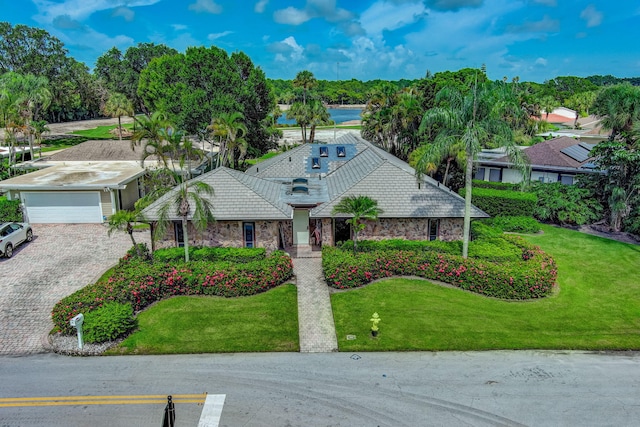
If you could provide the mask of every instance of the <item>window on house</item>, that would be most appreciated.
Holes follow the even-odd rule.
[[[313,157],[312,160],[312,169],[320,169],[320,158],[316,157]]]
[[[483,167],[481,167],[476,170],[475,177],[474,179],[479,180],[484,180],[485,172],[485,168]]]
[[[562,175],[560,180],[562,184],[567,185],[572,185],[573,183],[573,176],[569,175]]]
[[[438,239],[439,231],[439,220],[437,219],[431,219],[433,220],[429,220],[429,233],[428,240],[433,241],[431,240],[436,240]]]
[[[328,147],[324,146],[320,146],[322,147],[319,147],[319,151],[320,157],[328,157]]]
[[[174,232],[176,244],[176,246],[180,247],[184,247],[184,235],[183,231],[182,224],[181,222],[174,222]]]
[[[500,169],[490,169],[489,177],[489,181],[492,182],[501,182],[501,174],[502,170]]]
[[[250,222],[246,222],[242,224],[244,225],[243,226],[244,246],[248,248],[254,248],[255,246],[255,225],[253,222],[249,223]]]
[[[346,150],[344,146],[337,146],[336,148],[338,158],[339,157],[346,157]]]

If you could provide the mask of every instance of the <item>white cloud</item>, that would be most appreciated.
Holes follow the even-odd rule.
[[[224,32],[208,34],[207,38],[209,41],[213,41],[217,39],[221,38],[234,33],[233,31],[224,31]]]
[[[188,27],[187,25],[181,24],[172,24],[171,27],[176,31],[183,31],[187,29]]]
[[[603,14],[599,11],[592,5],[588,5],[580,14],[580,17],[587,22],[587,27],[595,27],[601,24],[603,18]]]
[[[113,11],[112,16],[115,17],[122,17],[125,21],[129,22],[133,21],[133,20],[135,16],[135,12],[129,8],[127,7],[119,7]]]
[[[537,66],[544,67],[546,67],[548,63],[547,59],[540,57],[536,59],[534,64]]]
[[[54,3],[49,0],[33,0],[38,10],[38,14],[33,18],[38,22],[51,22],[58,16],[67,15],[74,20],[82,20],[96,12],[124,7],[129,8],[141,6],[147,6],[155,4],[162,0],[65,0],[60,3]]]
[[[544,33],[555,32],[559,31],[560,27],[560,21],[553,19],[546,15],[539,21],[526,21],[519,25],[509,25],[506,30],[507,32],[514,33]]]
[[[200,13],[202,12],[214,14],[218,14],[222,13],[222,6],[216,3],[212,0],[196,0],[196,2],[188,6],[188,9]]]
[[[292,7],[287,7],[286,9],[282,9],[274,12],[274,19],[277,23],[293,25],[299,25],[311,19],[311,17],[306,11],[302,10]]]
[[[425,16],[427,10],[422,3],[417,3],[399,7],[385,1],[378,1],[362,13],[360,18],[360,22],[367,34],[374,35],[381,34],[383,30],[387,30],[392,31],[413,23]]]
[[[254,8],[254,12],[258,13],[262,13],[264,12],[269,0],[260,0],[255,4]]]
[[[269,51],[276,53],[274,59],[278,62],[288,62],[297,63],[304,59],[304,48],[298,44],[296,40],[292,35],[283,40],[272,44],[267,47]]]

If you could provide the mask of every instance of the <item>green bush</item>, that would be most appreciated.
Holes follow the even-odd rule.
[[[157,261],[151,262],[135,257],[125,257],[107,277],[64,298],[55,305],[52,314],[52,319],[57,330],[65,334],[72,334],[73,330],[69,324],[69,319],[80,313],[86,314],[101,307],[106,303],[115,302],[123,304],[130,303],[136,313],[155,302],[176,295],[213,295],[229,297],[246,296],[265,291],[285,282],[292,274],[293,268],[291,260],[285,253],[278,251],[261,260],[244,263],[234,263],[227,261],[203,261],[162,263]]]
[[[544,297],[551,293],[557,274],[557,270],[554,260],[538,248],[526,242],[518,236],[504,236],[503,239],[516,248],[520,255],[518,260],[497,263],[473,258],[465,259],[458,255],[447,254],[428,251],[383,250],[354,254],[350,251],[332,247],[323,247],[323,270],[327,283],[334,288],[343,289],[359,287],[377,279],[394,276],[417,276],[432,280],[438,280],[474,292],[493,297],[507,299],[527,299]]]
[[[23,218],[21,206],[21,202],[18,200],[9,200],[5,197],[0,197],[0,223],[5,222],[22,222]]]
[[[84,340],[88,343],[98,343],[112,341],[127,334],[135,328],[137,324],[131,304],[123,304],[115,302],[110,302],[95,310],[86,313],[83,326],[84,336]]]
[[[535,217],[540,220],[557,224],[581,225],[591,223],[597,221],[602,218],[603,208],[600,202],[594,196],[591,190],[579,187],[575,185],[565,185],[561,183],[537,183],[532,186],[532,192],[538,197],[538,203],[532,211]]]
[[[491,239],[500,238],[503,236],[503,230],[493,227],[486,221],[472,221],[471,224],[471,240]]]
[[[358,241],[358,252],[368,252],[380,250],[405,250],[434,251],[444,253],[460,253],[462,249],[461,242],[457,241],[447,242],[439,240],[428,241],[424,240],[387,239],[378,241],[368,240]],[[353,241],[349,240],[340,244],[341,249],[348,250],[353,248]]]
[[[491,227],[499,229],[505,232],[530,233],[536,233],[540,231],[540,225],[536,219],[529,216],[497,216],[497,217],[486,220],[486,223],[490,225]]]
[[[500,190],[484,188],[474,188],[472,194],[472,200],[473,204],[487,213],[492,216],[524,216],[531,215],[535,208],[538,200],[535,194],[523,192],[506,190]],[[465,190],[461,189],[461,192]]]
[[[495,182],[480,180],[472,180],[473,188],[483,188],[501,190],[509,190],[516,191],[520,189],[520,184],[515,184],[499,182]]]
[[[263,248],[231,248],[209,247],[197,247],[189,246],[189,256],[192,261],[206,260],[211,261],[225,261],[239,263],[244,263],[264,259],[266,256],[266,250]],[[172,248],[166,248],[157,250],[152,254],[155,261],[163,263],[172,262],[179,262],[184,260],[184,248],[176,247]]]

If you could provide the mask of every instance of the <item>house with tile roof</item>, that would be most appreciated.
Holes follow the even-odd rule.
[[[596,144],[591,144],[566,136],[562,136],[541,142],[529,147],[521,147],[529,160],[531,168],[530,180],[547,183],[558,182],[565,184],[573,184],[575,177],[581,174],[594,173],[595,169],[590,152]],[[510,183],[518,183],[522,181],[522,175],[520,171],[515,169],[507,156],[499,149],[483,150],[479,155],[474,179],[488,181]]]
[[[330,245],[350,239],[351,232],[344,215],[332,215],[333,207],[345,196],[366,195],[376,200],[383,212],[377,221],[370,221],[361,235],[365,239],[384,239],[391,238],[456,240],[462,238],[464,198],[427,176],[417,182],[414,170],[407,164],[354,134],[347,134],[334,141],[302,145],[253,166],[244,173],[222,167],[195,178],[211,185],[215,191],[211,199],[216,222],[201,233],[191,229],[189,234],[190,244],[202,246],[263,247],[270,251],[283,248],[317,245]],[[182,239],[180,217],[175,210],[169,215],[175,226],[160,240],[159,246],[180,245]],[[168,193],[143,211],[143,215],[151,222],[158,220],[160,208],[174,193]],[[473,206],[472,218],[481,218],[489,216]]]

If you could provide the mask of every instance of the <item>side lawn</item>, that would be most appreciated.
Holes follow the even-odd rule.
[[[558,267],[558,288],[554,295],[536,300],[515,302],[492,299],[453,288],[437,285],[424,280],[395,278],[380,281],[359,289],[333,293],[331,297],[340,351],[419,350],[559,349],[610,350],[640,349],[640,286],[637,269],[640,264],[640,246],[621,243],[565,229],[543,226],[543,235],[525,235],[526,240],[539,246],[554,258]],[[378,338],[371,338],[369,320],[375,311],[382,317]],[[347,335],[355,335],[356,339],[347,341]]]

